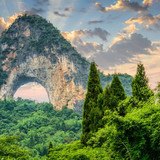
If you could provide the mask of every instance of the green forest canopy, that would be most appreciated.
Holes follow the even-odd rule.
[[[139,159],[148,160],[156,160],[160,159],[160,112],[159,89],[156,89],[158,93],[154,95],[152,90],[148,87],[148,80],[141,83],[138,82],[146,78],[144,67],[138,67],[143,64],[138,64],[137,73],[132,82],[132,88],[135,93],[137,89],[141,91],[141,94],[126,97],[121,83],[116,75],[113,78],[113,83],[111,85],[107,85],[103,92],[100,88],[100,81],[94,81],[91,73],[88,85],[88,91],[90,91],[90,87],[94,86],[99,86],[98,99],[96,92],[88,92],[89,96],[86,96],[86,103],[90,108],[91,112],[88,112],[86,119],[89,120],[90,125],[86,125],[87,123],[82,123],[82,130],[85,124],[85,127],[90,127],[89,130],[85,128],[81,134],[81,125],[82,117],[73,111],[64,107],[61,112],[53,109],[51,104],[46,103],[36,104],[32,101],[19,99],[15,102],[13,99],[0,101],[1,126],[0,130],[1,134],[0,140],[0,144],[5,150],[0,149],[0,158],[10,157],[9,159],[15,158],[24,159],[38,159],[35,157],[41,157],[41,159],[56,160],[91,160],[95,159],[100,160],[135,160]],[[81,135],[86,134],[88,133],[89,137],[79,140]],[[100,125],[95,126],[95,122],[101,121]],[[93,67],[95,71],[97,79],[99,79],[95,67]],[[19,137],[16,141],[13,135],[18,135]],[[144,69],[141,73],[138,68]],[[115,88],[118,92],[112,92]],[[139,76],[142,72],[144,76]],[[85,106],[84,111],[88,108]],[[92,127],[99,127],[96,129]],[[12,153],[13,149],[15,154]]]

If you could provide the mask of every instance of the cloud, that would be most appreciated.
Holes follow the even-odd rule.
[[[67,15],[60,13],[57,11],[55,11],[54,14],[61,17],[69,17]]]
[[[43,7],[45,5],[49,5],[49,0],[37,0],[35,1],[36,7],[37,5]]]
[[[103,50],[103,44],[101,44],[94,42],[84,42],[80,39],[76,40],[78,41],[72,41],[72,45],[75,47],[76,47],[77,50],[82,56],[87,58],[92,57],[95,52],[102,52]]]
[[[3,17],[0,17],[0,34],[6,29],[8,29],[11,24],[16,20],[14,19],[17,19],[19,15],[23,15],[23,13],[18,13],[20,14],[15,13],[13,16],[9,17],[7,17],[7,21],[5,21]]]
[[[89,25],[93,24],[97,24],[105,22],[102,20],[96,20],[94,21],[89,21],[88,23]]]
[[[85,8],[77,9],[71,7],[67,7],[63,9],[64,11],[69,12],[84,12],[82,13],[86,12],[86,9]]]
[[[91,57],[92,54],[96,52],[100,52],[103,51],[103,44],[101,44],[94,42],[86,42],[82,41],[81,37],[86,37],[88,38],[93,37],[95,36],[100,38],[101,40],[106,41],[107,41],[107,37],[109,34],[107,31],[100,28],[96,28],[93,30],[78,30],[70,32],[63,32],[61,33],[64,37],[65,38],[71,42],[74,47],[76,47],[77,51],[83,56],[88,58]]]
[[[68,7],[64,9],[64,11],[73,12],[75,10],[71,7]]]
[[[102,69],[106,69],[106,70],[117,65],[120,65],[125,63],[129,63],[133,62],[136,56],[139,55],[143,54],[144,55],[148,55],[150,54],[148,50],[150,48],[152,48],[151,41],[150,41],[146,38],[145,38],[140,34],[134,33],[128,38],[123,38],[119,41],[113,45],[107,50],[100,53],[95,53],[93,57],[92,57],[95,61]]]
[[[114,5],[109,6],[111,7],[103,7],[100,3],[96,2],[95,5],[98,9],[98,10],[102,12],[115,11],[122,10],[120,11],[125,11],[129,10],[134,11],[140,13],[149,11],[148,10],[148,6],[149,8],[152,4],[152,0],[145,0],[143,1],[143,5],[139,4],[137,1],[133,2],[130,2],[130,0],[118,0],[116,4]]]
[[[108,70],[118,65],[122,65],[126,63],[132,63],[136,61],[137,62],[136,58],[140,55],[150,55],[149,49],[152,50],[153,48],[151,41],[146,38],[145,38],[140,34],[134,33],[138,30],[135,25],[136,24],[132,24],[123,29],[123,31],[119,33],[119,37],[115,37],[119,40],[114,39],[112,44],[108,49],[104,49],[104,45],[99,43],[93,42],[83,42],[81,38],[81,37],[86,36],[89,32],[89,34],[92,33],[93,34],[96,29],[91,31],[87,30],[83,30],[73,31],[71,33],[67,32],[63,32],[62,35],[66,38],[71,41],[72,44],[82,56],[86,57],[89,60],[94,60],[98,65],[98,66],[104,70]]]
[[[71,41],[75,41],[76,40],[80,37],[86,36],[84,37],[90,38],[96,36],[94,37],[99,37],[101,40],[106,41],[107,41],[107,38],[109,34],[110,36],[109,32],[103,29],[99,28],[95,28],[94,30],[86,30],[88,29],[82,30],[78,30],[70,32],[63,32],[62,35],[67,39]]]
[[[28,11],[25,12],[28,14],[34,15],[37,14],[41,14],[45,12],[45,10],[41,8],[37,9],[38,8],[32,8]]]
[[[124,28],[124,31],[132,34],[138,30],[138,28],[136,28],[135,24],[130,24],[130,25]]]
[[[38,14],[42,14],[46,12],[46,8],[45,7],[49,5],[49,0],[35,0],[34,4],[35,3],[35,5],[34,5],[35,7],[33,7],[29,10],[25,12],[28,14],[34,15]]]
[[[136,28],[135,24],[130,24],[129,26],[125,27],[122,31],[118,33],[119,36],[118,37],[114,37],[112,41],[112,44],[109,46],[111,47],[115,44],[124,39],[125,38],[130,38],[132,34],[136,32],[137,30],[138,32],[138,28]]]
[[[150,14],[146,14],[148,15],[143,15],[139,17],[133,18],[135,17],[133,17],[125,22],[127,24],[131,24],[136,23],[141,24],[152,25],[157,28],[160,28],[160,14],[155,16],[154,16]]]
[[[143,2],[141,2],[145,5],[143,6],[152,6],[153,3],[152,0],[143,0]]]

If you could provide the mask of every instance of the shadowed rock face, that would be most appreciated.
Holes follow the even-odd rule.
[[[18,88],[23,84],[30,82],[37,82],[41,84],[46,90],[50,101],[57,109],[61,109],[64,105],[68,104],[68,107],[74,109],[78,112],[82,112],[82,103],[85,96],[88,76],[89,70],[89,63],[77,53],[75,49],[71,46],[69,42],[64,39],[56,28],[55,28],[43,18],[36,16],[26,16],[19,17],[6,32],[3,33],[0,39],[0,61],[2,72],[7,73],[8,77],[3,80],[7,83],[1,83],[0,94],[0,98],[3,99],[4,97],[8,98],[13,96]]]

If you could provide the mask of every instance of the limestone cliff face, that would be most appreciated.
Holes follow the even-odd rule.
[[[46,88],[50,101],[57,109],[61,109],[64,105],[68,104],[68,107],[77,110],[78,112],[82,112],[82,106],[79,105],[83,100],[85,96],[88,76],[89,70],[89,63],[77,53],[75,49],[70,45],[70,43],[63,38],[58,30],[45,20],[40,17],[36,16],[26,16],[19,17],[6,32],[4,32],[0,39],[0,64],[2,69],[2,73],[7,73],[8,76],[5,80],[6,83],[2,83],[0,89],[0,98],[3,99],[4,97],[8,98],[13,96],[17,89],[23,84],[29,82],[34,81],[39,83]]]

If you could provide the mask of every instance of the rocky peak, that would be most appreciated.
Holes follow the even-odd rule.
[[[4,81],[5,82],[1,83],[0,98],[9,97],[14,95],[19,86],[23,84],[31,81],[35,81],[39,83],[46,88],[50,101],[57,109],[61,109],[64,105],[68,104],[68,108],[75,108],[81,100],[82,102],[85,95],[88,75],[89,71],[89,63],[85,59],[80,56],[67,40],[65,40],[58,30],[50,23],[41,17],[37,16],[24,15],[15,20],[15,21],[6,32],[3,33],[0,39],[0,54],[1,58],[0,62],[3,74],[7,74],[9,76],[4,77]]]

